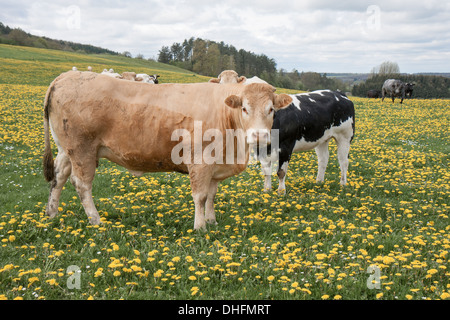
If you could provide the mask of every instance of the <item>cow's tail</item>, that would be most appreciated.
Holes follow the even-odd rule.
[[[49,115],[50,111],[51,97],[54,87],[52,82],[52,84],[47,91],[44,102],[44,134],[45,146],[43,158],[43,171],[46,181],[51,182],[55,177],[55,173],[53,156],[50,141],[50,130]]]

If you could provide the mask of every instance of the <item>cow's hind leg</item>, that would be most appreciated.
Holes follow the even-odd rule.
[[[59,149],[58,154],[55,160],[55,173],[54,178],[51,183],[49,198],[46,210],[46,214],[51,218],[55,217],[58,212],[59,201],[62,189],[68,178],[71,172],[71,163],[69,158],[62,149]]]
[[[349,154],[351,139],[351,134],[350,136],[346,135],[341,135],[343,136],[336,137],[337,147],[337,155],[340,167],[341,175],[340,184],[342,185],[346,185],[347,183],[347,173],[349,165]]]
[[[328,150],[329,141],[327,141],[315,147],[315,151],[317,155],[318,159],[318,171],[317,175],[316,182],[319,183],[323,182],[324,180],[325,173],[329,158],[329,148]]]
[[[96,225],[101,224],[100,217],[93,201],[92,194],[92,185],[95,173],[96,167],[96,158],[90,158],[84,154],[82,161],[81,159],[76,160],[71,158],[72,164],[72,170],[71,181],[75,188],[80,198],[81,202],[91,224]]]

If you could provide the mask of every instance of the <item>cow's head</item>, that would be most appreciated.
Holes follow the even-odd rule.
[[[214,83],[226,84],[227,83],[231,84],[240,83],[246,80],[246,77],[244,76],[239,77],[237,72],[233,70],[226,70],[221,72],[217,78],[210,79],[209,82]]]
[[[286,107],[292,102],[292,98],[286,94],[275,94],[275,88],[272,86],[267,84],[255,83],[246,86],[241,95],[231,95],[225,100],[225,104],[231,108],[240,109],[240,117],[243,128],[246,133],[247,143],[252,144],[258,143],[258,142],[267,144],[270,140],[270,131],[272,127],[275,110],[276,111]]]

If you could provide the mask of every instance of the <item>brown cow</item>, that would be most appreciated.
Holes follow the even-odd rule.
[[[49,87],[44,101],[44,127],[45,135],[44,174],[47,181],[51,182],[50,194],[46,212],[52,218],[58,213],[60,193],[69,176],[79,196],[91,224],[100,224],[100,218],[92,198],[92,184],[99,158],[106,158],[126,168],[134,174],[139,175],[148,172],[174,171],[189,174],[195,207],[194,229],[204,229],[207,223],[216,223],[214,208],[214,199],[219,182],[245,170],[248,159],[249,144],[266,138],[273,122],[274,111],[288,106],[292,100],[287,94],[274,94],[274,87],[265,84],[239,85],[217,85],[208,83],[188,84],[165,84],[154,86],[138,82],[126,82],[103,75],[89,72],[69,71],[56,78]],[[222,149],[215,147],[215,163],[207,163],[201,158],[211,147],[202,140],[212,141],[211,136],[205,138],[207,132],[215,133],[215,141],[220,142],[218,133],[228,136],[230,128],[241,134],[232,135],[231,143],[227,140]],[[52,157],[49,129],[58,148],[58,154],[54,162]],[[243,141],[245,159],[239,164],[236,145]],[[184,161],[173,161],[175,150],[181,143]],[[174,141],[174,133],[180,130],[195,137],[190,140],[184,134],[180,143],[178,135]],[[198,138],[200,138],[200,163],[198,158]],[[200,128],[205,136],[195,136]],[[256,133],[247,129],[265,129]]]
[[[242,83],[246,81],[246,77],[245,76],[241,76],[239,77],[237,72],[233,70],[224,70],[219,74],[218,78],[213,78],[208,81],[211,83],[221,83],[219,84],[227,83],[231,83],[229,84],[236,83]]]
[[[256,76],[254,76],[251,78],[247,78],[244,76],[238,76],[237,72],[233,70],[224,70],[219,74],[218,78],[213,78],[209,80],[210,83],[227,84],[237,83],[246,85],[254,83],[263,83],[268,84],[266,81],[261,79]]]

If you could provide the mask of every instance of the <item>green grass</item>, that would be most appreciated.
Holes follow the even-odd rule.
[[[317,161],[314,151],[295,154],[289,166],[286,195],[281,196],[276,193],[277,179],[273,175],[274,191],[262,194],[263,180],[258,163],[252,163],[242,174],[226,180],[220,185],[215,204],[218,224],[201,233],[193,230],[193,206],[188,177],[177,173],[147,174],[137,179],[124,169],[105,160],[100,161],[93,187],[94,200],[104,223],[100,226],[90,226],[73,186],[68,181],[62,193],[59,215],[50,221],[44,214],[49,188],[42,175],[41,158],[43,147],[42,108],[45,91],[53,77],[73,66],[117,67],[118,71],[134,70],[143,62],[142,70],[161,70],[162,80],[173,79],[179,82],[205,81],[209,78],[176,71],[172,67],[119,57],[106,57],[0,45],[0,62],[9,66],[0,71],[0,298],[15,299],[296,299],[415,299],[444,299],[449,297],[449,232],[450,182],[448,136],[450,109],[448,100],[407,100],[401,105],[353,97],[356,109],[356,134],[350,153],[349,185],[339,186],[339,168],[336,158],[336,145],[331,142],[329,163],[323,185],[315,183]],[[369,289],[367,268],[375,264],[380,270],[381,289]],[[66,283],[75,277],[66,270],[73,265],[80,267],[80,289],[71,289]],[[30,73],[23,68],[32,65],[43,73]]]

